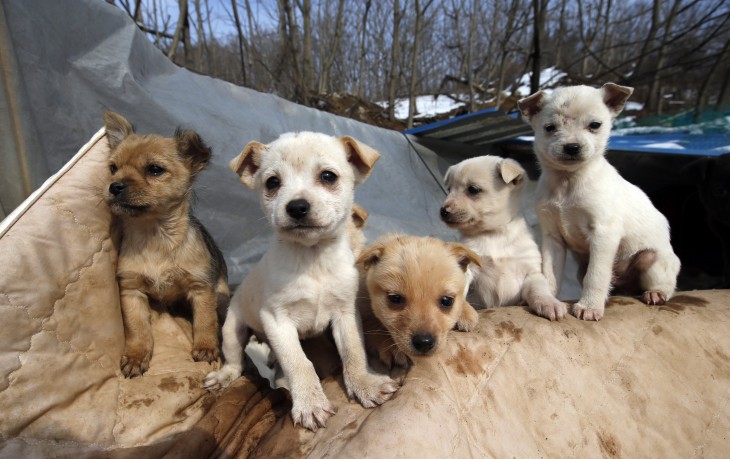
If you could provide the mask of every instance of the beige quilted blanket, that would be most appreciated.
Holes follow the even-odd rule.
[[[273,391],[256,376],[243,377],[219,396],[207,394],[200,384],[210,365],[190,359],[191,329],[188,322],[161,309],[153,315],[155,351],[148,374],[131,380],[122,378],[118,364],[124,341],[115,277],[116,242],[110,231],[111,219],[101,197],[101,178],[106,168],[106,143],[100,133],[33,200],[32,204],[4,223],[0,236],[0,457],[205,457],[210,456],[421,457],[726,457],[730,448],[730,291],[685,292],[664,307],[648,307],[630,298],[613,298],[601,323],[587,323],[571,318],[553,324],[517,307],[483,311],[477,332],[453,333],[442,355],[411,367],[397,396],[380,408],[367,410],[346,399],[337,375],[328,375],[322,384],[338,410],[326,428],[314,433],[293,427],[287,413],[289,403],[283,390]],[[331,348],[313,346],[320,360],[336,368],[337,358]]]

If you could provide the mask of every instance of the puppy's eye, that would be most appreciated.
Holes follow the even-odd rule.
[[[265,185],[268,190],[273,190],[277,189],[281,186],[281,182],[279,178],[276,176],[272,176],[266,180]]]
[[[473,196],[478,194],[482,191],[479,187],[474,185],[470,185],[467,189],[468,194]]]
[[[115,174],[118,170],[118,168],[115,164],[111,164],[110,166],[110,170],[111,174]]]
[[[589,128],[594,131],[599,129],[602,125],[602,123],[600,122],[594,121],[589,124]]]
[[[146,170],[149,175],[155,176],[159,176],[165,172],[165,169],[158,165],[154,164],[149,164],[151,165],[148,165]]]
[[[454,302],[454,298],[449,296],[442,296],[440,300],[440,304],[443,310],[444,309],[449,309],[453,306]]]
[[[324,183],[329,185],[333,184],[337,181],[338,177],[334,172],[327,170],[324,171],[320,173],[320,180]]]
[[[556,127],[554,124],[548,124],[544,126],[544,130],[549,133],[551,133],[555,132],[557,128]]]
[[[387,297],[389,304],[394,307],[399,308],[403,307],[405,303],[405,298],[402,296],[398,294],[388,294]]]

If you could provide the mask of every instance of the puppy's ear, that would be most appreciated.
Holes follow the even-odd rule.
[[[516,160],[505,158],[500,162],[498,166],[501,177],[506,184],[518,185],[522,183],[525,175],[525,171]]]
[[[451,251],[457,259],[460,266],[465,273],[470,263],[474,264],[481,268],[482,266],[480,257],[474,252],[470,249],[464,245],[460,243],[447,243]]]
[[[601,90],[603,95],[603,100],[605,104],[611,112],[613,117],[616,117],[623,109],[626,102],[633,92],[633,88],[624,86],[617,85],[613,83],[607,83],[602,86]]]
[[[196,174],[204,169],[207,165],[212,155],[212,150],[207,146],[199,135],[193,131],[184,131],[178,128],[175,133],[175,138],[178,150],[188,163],[192,173]]]
[[[377,243],[364,249],[360,254],[356,262],[357,265],[362,267],[366,271],[371,268],[379,262],[383,254],[385,249],[384,245],[380,243]]]
[[[124,139],[134,132],[134,129],[131,123],[124,117],[114,112],[107,111],[103,115],[107,138],[110,150],[114,150]]]
[[[525,121],[530,122],[532,118],[542,110],[544,103],[544,98],[547,94],[543,91],[539,91],[534,94],[519,100],[518,100],[517,104],[522,116]]]
[[[260,167],[262,154],[267,150],[267,146],[257,141],[252,141],[246,145],[241,153],[230,161],[229,166],[239,177],[241,182],[250,188],[254,189],[254,176]]]
[[[362,228],[365,224],[368,217],[368,212],[361,206],[353,202],[352,212],[351,216],[356,228]]]
[[[353,165],[355,172],[355,183],[360,185],[370,174],[373,167],[380,157],[380,154],[374,149],[348,136],[344,136],[339,139],[344,145],[346,152],[348,161]]]
[[[445,173],[443,180],[445,186],[448,188],[451,186],[452,176],[454,172],[454,167],[456,166],[450,166]]]
[[[700,185],[706,180],[709,169],[715,162],[715,157],[704,157],[693,161],[683,168],[681,176],[685,178],[690,183],[696,185]]]

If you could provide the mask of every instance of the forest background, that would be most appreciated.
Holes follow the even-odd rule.
[[[157,47],[177,64],[194,71],[300,103],[389,128],[399,129],[434,120],[418,116],[415,100],[419,96],[440,94],[452,99],[458,107],[449,116],[495,106],[513,110],[517,99],[541,89],[540,75],[548,68],[561,77],[547,83],[599,85],[609,81],[636,88],[632,100],[641,103],[639,117],[690,111],[696,121],[706,112],[718,112],[730,107],[730,2],[723,0],[491,0],[129,0],[104,0],[124,10]],[[405,100],[408,107],[400,119],[396,116],[396,104]]]

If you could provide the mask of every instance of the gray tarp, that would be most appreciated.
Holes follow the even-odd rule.
[[[35,187],[64,164],[102,125],[102,113],[109,109],[123,114],[141,131],[171,135],[177,126],[196,130],[213,149],[214,157],[208,169],[201,174],[197,183],[195,212],[209,229],[225,254],[228,263],[231,283],[240,282],[249,265],[263,253],[270,234],[254,193],[239,183],[226,164],[251,140],[270,142],[286,131],[313,130],[337,136],[350,135],[380,151],[382,156],[372,175],[356,192],[356,200],[371,213],[366,227],[369,240],[392,229],[414,234],[454,238],[454,234],[439,221],[438,211],[444,195],[438,183],[405,137],[401,134],[297,105],[270,94],[264,94],[182,69],[170,62],[147,38],[120,9],[100,0],[1,0],[4,19],[1,47],[9,57],[2,61],[4,84],[21,107],[9,112],[20,121],[2,123],[3,159],[15,160],[9,141],[26,141],[26,150],[14,148],[30,166],[30,183]],[[2,181],[18,180],[17,172],[6,166]],[[18,135],[9,137],[6,129]]]

